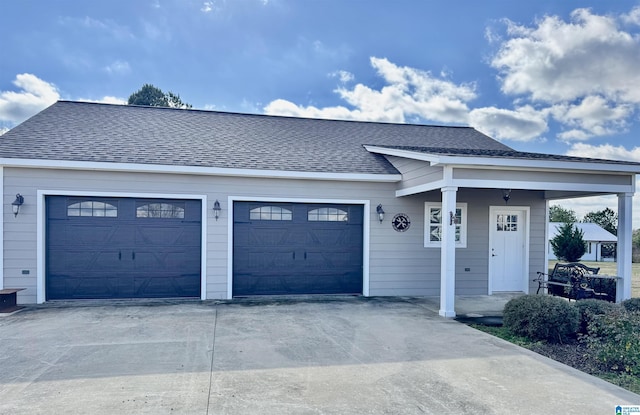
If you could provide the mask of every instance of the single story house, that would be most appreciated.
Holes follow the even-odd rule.
[[[0,288],[26,288],[18,293],[18,303],[39,303],[61,299],[168,297],[194,297],[202,299],[230,299],[244,296],[304,294],[350,294],[368,296],[440,296],[440,316],[455,317],[455,295],[484,295],[502,292],[535,292],[535,272],[547,269],[548,207],[550,199],[617,194],[619,221],[618,250],[619,300],[631,296],[631,205],[640,163],[518,152],[472,128],[311,119],[205,111],[60,101],[0,136],[0,172],[4,202],[1,206]]]
[[[574,226],[583,233],[583,239],[586,245],[586,253],[581,257],[581,261],[596,261],[611,262],[615,261],[615,253],[609,248],[617,243],[617,236],[611,233],[595,223],[573,223]],[[558,222],[549,222],[548,226],[549,242],[548,248],[549,252],[549,260],[557,260],[551,245],[551,241],[558,233],[559,228],[565,224]]]

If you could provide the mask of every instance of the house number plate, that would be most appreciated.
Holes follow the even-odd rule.
[[[394,216],[392,220],[392,225],[393,229],[399,232],[404,232],[408,230],[410,226],[410,221],[409,216],[403,213],[399,213]]]

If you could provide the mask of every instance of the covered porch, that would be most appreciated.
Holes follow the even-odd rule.
[[[368,151],[385,156],[403,175],[396,189],[396,197],[440,193],[439,205],[431,212],[437,215],[438,226],[428,235],[429,228],[425,225],[425,245],[430,237],[436,239],[440,250],[440,278],[439,315],[451,318],[456,316],[456,284],[460,274],[456,258],[456,248],[467,248],[460,243],[464,230],[461,222],[466,220],[461,210],[459,192],[464,189],[479,189],[486,192],[488,231],[480,240],[476,234],[476,249],[484,249],[489,258],[486,273],[488,281],[487,295],[505,292],[529,293],[536,271],[544,270],[548,261],[547,242],[549,233],[547,229],[549,200],[608,195],[616,195],[618,199],[617,271],[618,283],[616,298],[618,302],[631,297],[631,265],[632,199],[636,186],[636,174],[640,174],[640,163],[623,162],[510,151],[366,146]],[[544,212],[532,221],[531,209],[538,209],[542,199]],[[496,201],[496,194],[500,194],[504,202]]]

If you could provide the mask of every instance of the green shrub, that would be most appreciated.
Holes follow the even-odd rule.
[[[564,299],[556,297],[543,295],[526,295],[510,300],[505,306],[503,316],[503,325],[514,334],[524,336],[534,340],[544,340],[554,343],[563,343],[576,335],[579,325],[579,315],[577,309]]]
[[[583,237],[584,235],[583,231],[579,229],[571,223],[564,223],[557,228],[558,232],[554,238],[550,241],[554,254],[558,259],[565,260],[569,262],[576,262],[586,253],[586,245]]]
[[[588,326],[589,335],[584,340],[605,370],[609,370],[636,376],[640,375],[640,312],[630,312],[621,307],[619,307],[603,315],[594,316]]]
[[[602,315],[614,309],[620,307],[615,304],[606,301],[594,299],[585,299],[575,302],[574,306],[578,311],[580,323],[578,332],[582,334],[588,334],[588,325],[595,315]]]
[[[629,312],[640,312],[640,298],[633,298],[625,300],[620,304]]]

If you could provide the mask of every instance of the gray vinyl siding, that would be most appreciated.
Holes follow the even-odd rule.
[[[399,189],[404,189],[427,183],[435,182],[443,179],[443,168],[439,166],[434,167],[430,166],[428,162],[391,156],[385,156],[402,175],[403,180],[399,185]]]
[[[150,194],[160,197],[164,194],[205,195],[207,199],[206,248],[206,298],[211,299],[222,299],[227,297],[228,264],[229,212],[228,197],[249,198],[260,201],[271,198],[353,200],[370,201],[369,292],[371,296],[399,295],[404,296],[436,296],[440,294],[440,248],[424,248],[424,202],[429,201],[441,202],[441,193],[438,191],[396,198],[397,183],[349,182],[189,175],[16,168],[4,168],[4,287],[9,288],[27,288],[19,293],[19,303],[35,303],[37,276],[37,194],[38,190],[77,193],[88,192],[101,192],[125,195],[130,193],[140,195]],[[499,190],[459,189],[457,200],[468,204],[468,247],[456,249],[456,294],[488,294],[488,234],[489,206],[503,203]],[[541,269],[546,247],[544,239],[544,220],[545,204],[540,192],[513,191],[512,199],[519,206],[528,205],[532,197],[531,218],[531,273]],[[400,212],[410,216],[411,226],[406,232],[396,232],[391,225],[392,218]],[[9,206],[17,193],[21,193],[26,201],[15,219]],[[219,221],[214,220],[212,208],[216,199],[223,205]],[[381,203],[386,213],[383,223],[379,223],[375,209]]]

